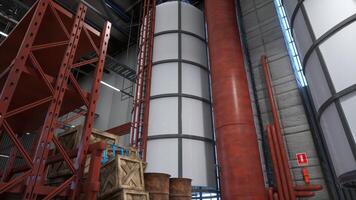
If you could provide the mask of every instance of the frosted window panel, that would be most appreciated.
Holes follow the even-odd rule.
[[[200,186],[214,188],[216,187],[214,163],[214,156],[213,145],[202,141],[183,139],[183,177],[192,178],[192,186]]]
[[[207,65],[207,53],[206,44],[202,41],[195,37],[189,35],[183,34],[182,35],[182,58],[186,60],[195,62],[202,65],[206,67]]]
[[[311,92],[315,107],[316,107],[317,111],[323,103],[332,96],[325,77],[322,70],[321,65],[317,56],[315,52],[311,55],[311,56],[308,63],[307,62],[305,74]]]
[[[332,160],[334,165],[337,177],[356,168],[356,164],[351,151],[350,146],[341,123],[341,121],[336,108],[334,104],[326,109],[321,118],[321,127],[323,131],[324,135],[330,154]]]
[[[172,33],[171,34],[167,34],[156,36],[154,40],[153,57],[153,62],[170,59],[177,59],[178,57],[178,34]]]
[[[313,28],[315,34],[318,39],[322,34],[323,34],[339,23],[352,15],[356,13],[356,0],[341,0],[343,1],[335,0],[309,0],[304,2],[304,4],[306,9]]]
[[[158,5],[156,9],[156,18],[155,33],[157,33],[170,30],[177,30],[178,28],[178,6],[177,2],[168,2],[170,3],[166,3]]]
[[[189,94],[193,95],[207,99],[209,99],[209,83],[208,72],[196,66],[184,63],[182,65],[182,90],[184,94]]]
[[[356,39],[355,35],[356,31],[356,23],[354,23],[346,27],[320,45],[320,49],[322,53],[324,58],[334,85],[337,92],[342,90],[356,83],[356,77],[355,79],[356,71],[356,65],[355,67],[356,59],[355,55],[356,51]]]
[[[293,28],[295,38],[296,46],[297,46],[301,61],[304,59],[306,53],[309,49],[313,43],[311,37],[310,32],[309,32],[307,27],[303,16],[301,12],[298,12],[296,16],[294,26],[294,30]]]
[[[284,7],[288,18],[289,23],[291,20],[291,18],[292,14],[298,3],[298,0],[289,0],[282,2],[284,3]]]
[[[162,94],[173,93],[178,93],[178,64],[176,63],[163,63],[165,64],[154,65],[152,69],[151,91],[151,96]]]
[[[145,172],[157,173],[166,173],[171,175],[171,177],[178,177],[178,139],[164,139],[160,140],[149,140],[147,144],[147,160],[148,164]]]
[[[182,125],[183,123],[182,130],[183,134],[192,135],[209,138],[212,138],[211,112],[210,105],[199,100],[192,99],[188,98],[182,98]]]
[[[203,38],[205,38],[205,34],[204,29],[205,31],[204,22],[204,18],[203,14],[200,10],[195,7],[191,5],[186,3],[182,3],[182,30],[190,32],[195,34]]]
[[[152,99],[150,102],[149,123],[148,126],[148,134],[149,136],[165,134],[178,134],[178,99],[174,97],[169,97],[171,98],[166,98]]]
[[[355,142],[356,140],[356,92],[354,92],[346,96],[341,99],[341,104],[343,108],[345,114],[349,125],[351,129]]]

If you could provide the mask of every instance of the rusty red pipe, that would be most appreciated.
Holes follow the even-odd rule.
[[[324,188],[320,185],[298,185],[300,186],[295,186],[294,189],[296,191],[318,191],[323,189]]]
[[[276,125],[271,125],[271,133],[273,141],[273,146],[275,149],[276,155],[275,155],[277,160],[278,168],[280,174],[282,184],[282,188],[283,192],[282,195],[280,192],[279,196],[281,199],[283,198],[287,200],[289,200],[293,199],[290,194],[291,194],[290,189],[288,186],[288,181],[287,177],[288,175],[285,169],[284,168],[282,156],[283,156],[282,154],[283,152],[279,144],[278,139],[277,132],[275,126]]]
[[[267,188],[268,198],[268,200],[273,200],[273,188]]]
[[[282,184],[282,179],[280,171],[281,167],[282,167],[278,161],[276,146],[274,140],[274,138],[272,130],[272,125],[266,125],[268,142],[270,146],[271,158],[273,166],[275,178],[277,192],[280,194],[281,194],[281,200],[285,199],[283,194],[285,194],[286,189],[285,184]]]
[[[263,200],[267,198],[267,194],[265,190],[256,132],[253,115],[246,73],[244,67],[243,56],[237,23],[234,0],[205,0],[205,9],[208,31],[208,40],[211,68],[212,92],[216,133],[217,150],[218,160],[220,167],[221,197],[225,200]]]
[[[272,86],[272,81],[270,75],[270,73],[268,67],[268,61],[266,56],[262,56],[261,59],[262,66],[265,78],[268,95],[269,101],[273,116],[273,120],[274,126],[276,133],[275,135],[277,140],[276,143],[279,150],[278,151],[280,155],[281,162],[283,167],[280,169],[284,171],[281,173],[285,175],[283,176],[286,180],[286,184],[288,188],[288,193],[289,199],[293,200],[297,199],[295,197],[293,186],[293,183],[289,167],[288,160],[287,152],[285,148],[282,135],[281,126],[279,120],[279,115],[278,111],[274,97]]]
[[[296,197],[300,197],[302,198],[305,197],[303,198],[307,197],[311,197],[315,196],[315,193],[311,191],[299,191],[295,192]]]

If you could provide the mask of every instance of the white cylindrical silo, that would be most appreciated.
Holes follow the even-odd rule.
[[[350,186],[354,187],[356,182],[356,64],[356,1],[352,0],[345,0],[341,1],[331,0],[311,0],[305,1],[290,0],[284,1],[303,64],[303,68],[308,84],[324,139],[338,179],[345,186]]]
[[[216,185],[214,142],[209,80],[209,73],[204,18],[202,11],[187,3],[176,1],[159,4],[156,9],[156,20],[153,57],[149,122],[148,127],[147,160],[147,172],[159,172],[171,174],[172,177],[178,177],[191,178],[193,186],[215,189]]]

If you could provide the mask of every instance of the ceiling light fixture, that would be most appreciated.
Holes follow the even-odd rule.
[[[102,84],[116,91],[121,92],[121,90],[103,81],[101,81],[101,85]]]

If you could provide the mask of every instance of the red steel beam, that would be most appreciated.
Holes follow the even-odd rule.
[[[25,160],[27,165],[21,166],[21,170],[14,168],[12,161],[8,162],[6,169],[1,172],[3,181],[0,185],[0,195],[16,190],[25,200],[46,199],[51,199],[57,196],[64,196],[83,191],[81,187],[82,173],[84,164],[73,164],[71,159],[73,155],[83,162],[90,151],[88,139],[90,137],[96,104],[98,99],[98,94],[110,32],[110,23],[106,23],[102,34],[83,22],[87,8],[81,4],[75,16],[59,6],[50,0],[38,0],[36,4],[29,12],[4,42],[0,45],[0,67],[2,82],[2,91],[0,95],[0,126],[16,146],[15,154],[10,157],[15,158],[16,152],[20,153]],[[85,129],[79,148],[79,152],[71,153],[64,149],[54,134],[60,117],[64,114],[82,106],[87,106]],[[90,62],[98,62],[92,88],[90,95],[81,89],[72,75],[71,70],[73,66],[80,67],[83,63],[78,62],[79,58],[91,51],[98,51],[99,47],[94,45],[100,45],[99,59],[90,60]],[[55,145],[60,156],[73,172],[73,176],[56,187],[47,187],[43,185],[47,166],[51,159],[49,155],[52,141]],[[90,199],[94,198],[97,191],[98,179],[100,164],[101,149],[93,153],[95,163],[90,171]],[[17,136],[34,129],[38,137],[32,144],[34,148],[28,151]],[[74,192],[67,193],[73,180],[76,184],[72,188]],[[17,176],[11,179],[16,172],[22,172]],[[68,86],[68,78],[73,86]],[[86,34],[80,34],[83,29]],[[71,27],[71,34],[67,33]],[[32,117],[35,112],[37,117]],[[46,16],[46,20],[41,20]]]
[[[105,22],[103,33],[101,37],[100,42],[99,54],[98,56],[99,60],[97,64],[93,81],[91,91],[91,96],[88,105],[85,122],[84,121],[83,133],[79,147],[78,155],[75,161],[75,164],[77,168],[77,175],[74,181],[74,186],[78,186],[80,181],[83,178],[85,166],[85,162],[89,145],[89,139],[92,133],[93,124],[95,116],[95,111],[99,96],[100,83],[104,69],[105,60],[108,46],[109,42],[111,27],[111,22]],[[80,189],[78,189],[73,192],[72,199],[79,199]],[[90,174],[91,179],[95,179],[96,176],[92,177]]]
[[[116,135],[119,136],[125,135],[130,133],[131,126],[131,122],[129,122],[124,124],[123,124],[116,127],[114,127],[105,131],[106,132],[108,132]]]
[[[205,0],[205,13],[207,22],[209,51],[211,67],[212,92],[216,133],[217,151],[217,155],[220,168],[221,195],[223,200],[262,200],[267,199],[267,194],[265,189],[262,168],[252,110],[247,78],[243,60],[243,56],[237,23],[234,0]]]
[[[43,175],[45,171],[45,162],[41,161],[47,159],[49,151],[48,147],[54,135],[56,123],[63,101],[65,89],[67,85],[67,81],[69,76],[70,71],[70,67],[72,65],[79,40],[80,35],[81,31],[79,28],[83,28],[85,12],[86,12],[86,6],[80,5],[77,11],[73,26],[72,27],[72,31],[68,46],[63,59],[61,65],[56,82],[54,97],[52,103],[48,109],[46,119],[41,133],[36,151],[34,157],[35,159],[41,162],[34,162],[34,167],[31,174],[34,178],[29,178],[28,183],[26,187],[26,191],[24,195],[24,200],[29,200],[36,199],[38,194],[35,192],[35,188],[38,181],[42,181],[45,177]],[[71,166],[71,160],[65,159],[66,163]],[[57,148],[61,146],[60,144],[55,142]],[[67,152],[62,151],[61,152],[64,156]],[[67,183],[63,183],[60,187]],[[74,168],[72,167],[72,168],[74,172]]]

